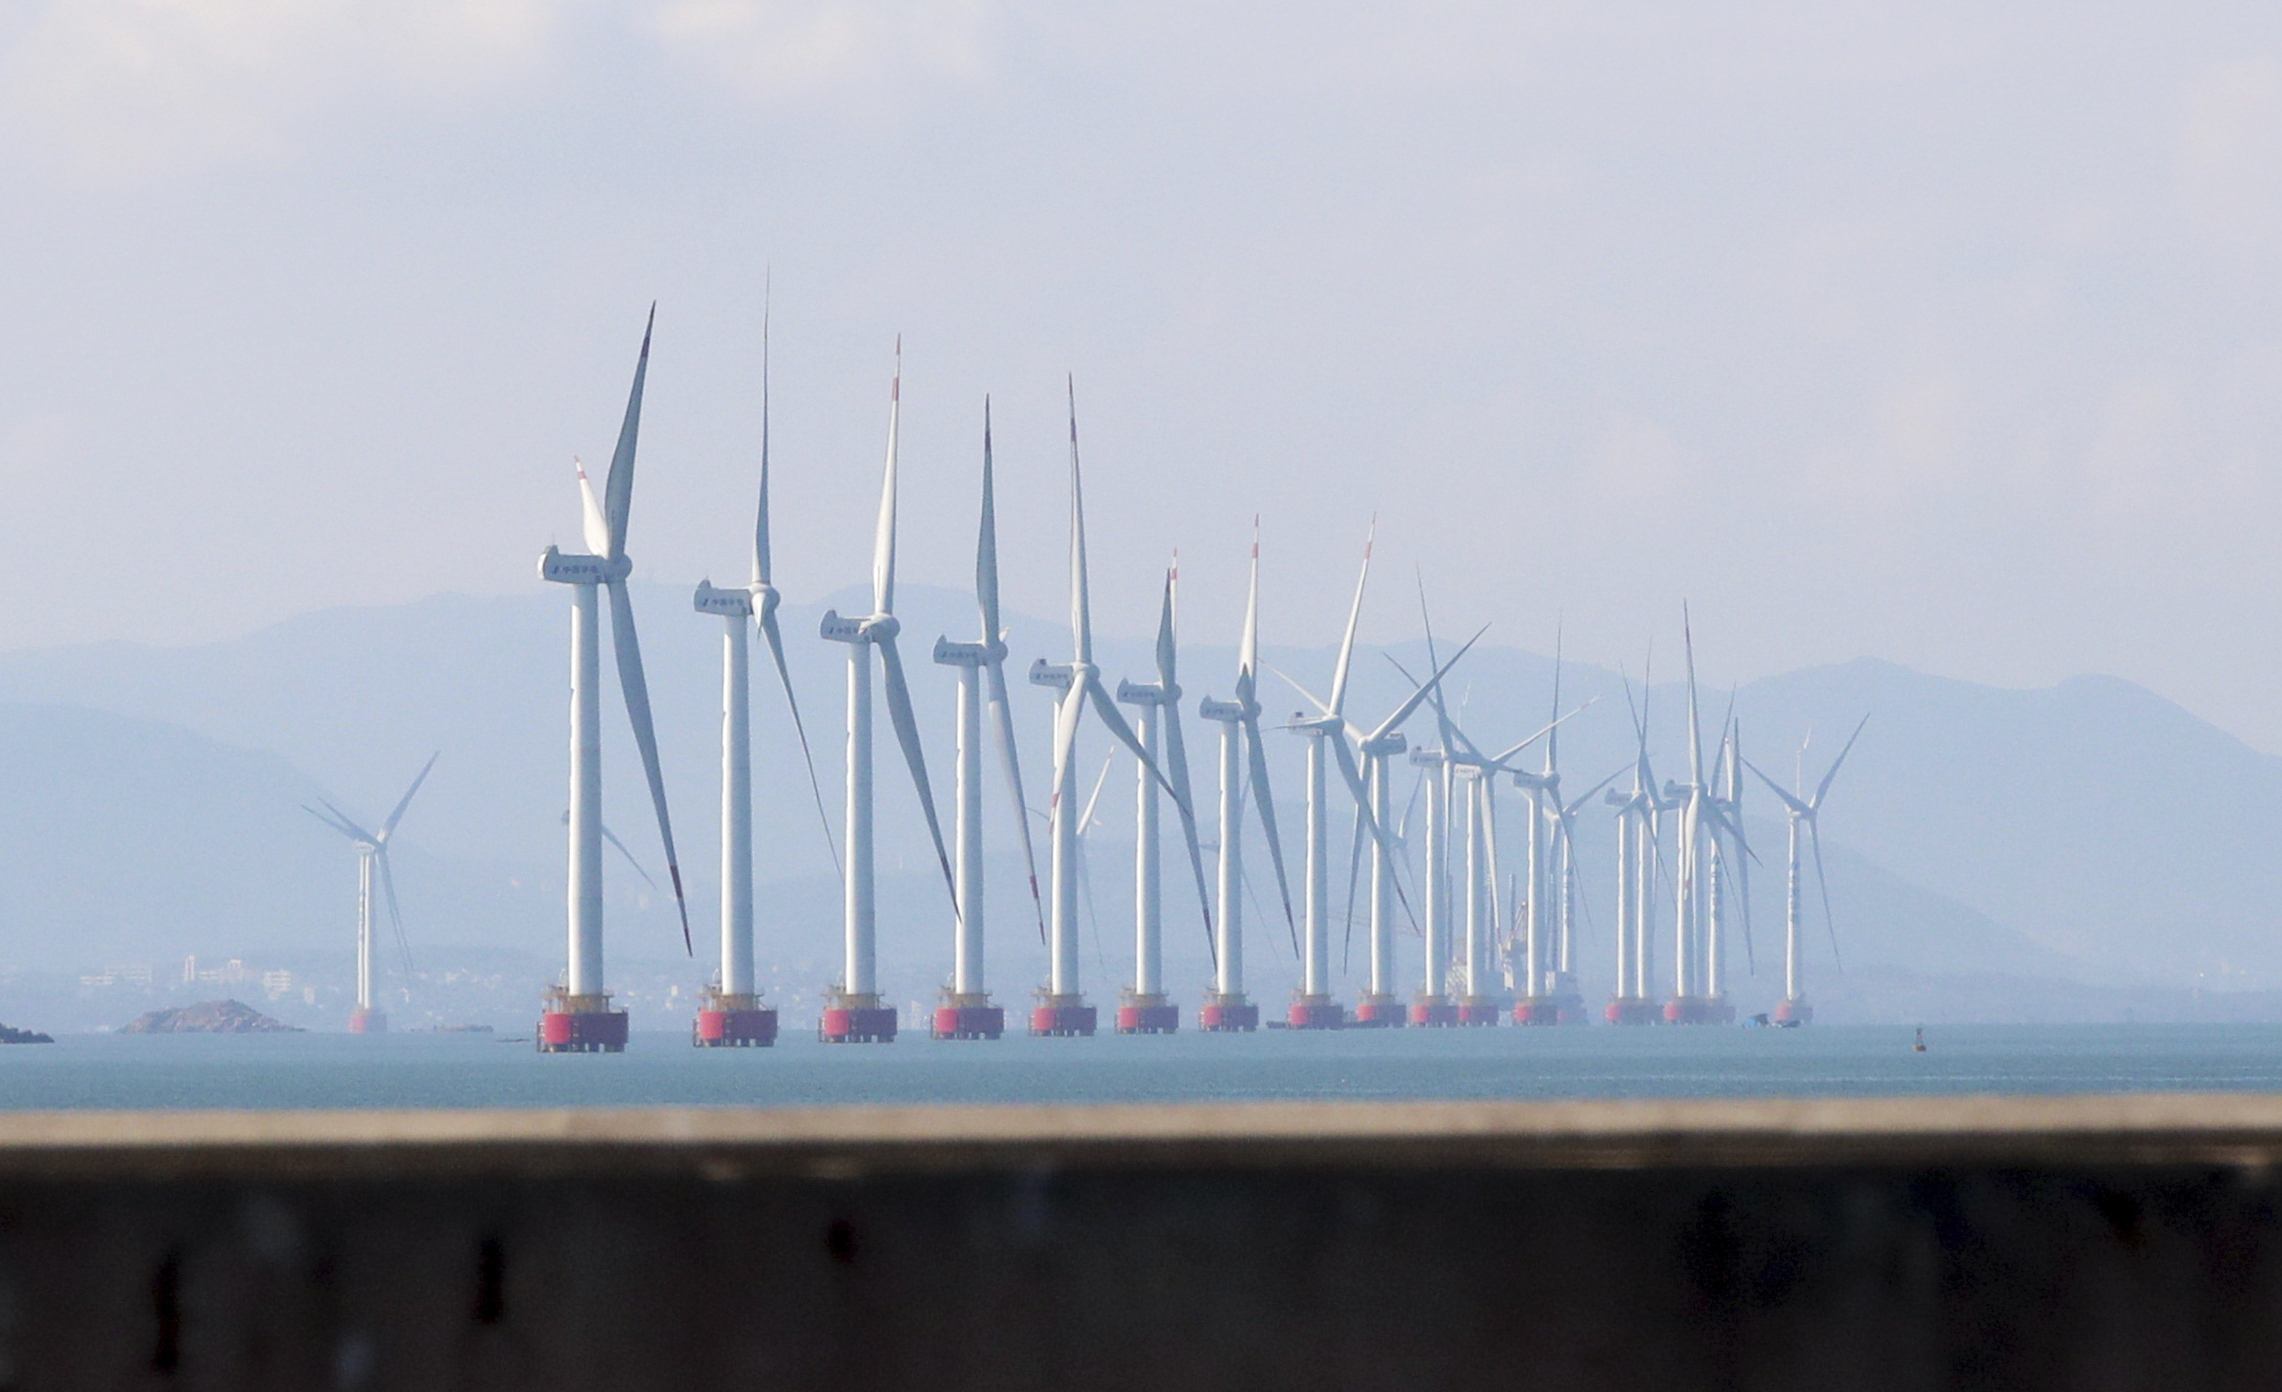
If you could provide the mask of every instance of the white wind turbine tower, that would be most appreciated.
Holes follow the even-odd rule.
[[[586,542],[594,554],[567,554],[550,545],[539,562],[542,579],[572,586],[571,757],[569,827],[568,968],[563,986],[549,991],[536,1045],[543,1052],[623,1051],[627,1038],[627,1014],[611,1008],[603,982],[602,823],[598,589],[608,589],[611,618],[611,641],[625,706],[654,807],[687,951],[691,949],[685,896],[673,842],[654,729],[626,579],[632,568],[625,551],[642,395],[655,313],[653,305],[602,500],[598,502],[582,467],[578,474],[584,508]]]
[[[702,1047],[752,1047],[773,1045],[778,1029],[777,1012],[762,1002],[754,971],[752,825],[748,621],[757,620],[774,661],[798,737],[828,847],[832,839],[808,740],[789,674],[777,612],[782,598],[771,582],[769,519],[770,452],[769,439],[768,317],[764,309],[760,481],[748,585],[741,588],[717,588],[703,580],[692,600],[696,612],[722,616],[724,623],[721,958],[718,982],[704,993],[693,1027],[693,1043]]]
[[[1811,1022],[1813,1011],[1804,999],[1801,969],[1801,829],[1805,830],[1812,847],[1817,879],[1835,963],[1839,955],[1819,838],[1819,814],[1830,787],[1869,718],[1866,714],[1820,781],[1812,797],[1801,797],[1804,787],[1802,767],[1798,793],[1786,791],[1753,764],[1751,769],[1783,803],[1789,815],[1785,957],[1785,994],[1774,1015],[1777,1023],[1788,1028]],[[1801,764],[1806,749],[1801,745]]]
[[[848,645],[848,673],[844,903],[844,966],[841,980],[827,992],[818,1035],[825,1042],[889,1042],[897,1035],[897,1009],[880,1000],[876,971],[871,666],[871,651],[878,651],[890,723],[902,749],[956,914],[957,892],[932,795],[908,684],[895,641],[901,626],[893,612],[900,412],[900,341],[898,337],[880,506],[875,534],[872,614],[845,617],[829,609],[820,621],[820,637]]]
[[[984,981],[984,911],[982,825],[982,711],[987,703],[1024,854],[1034,906],[1044,933],[1035,860],[1004,672],[1007,653],[1000,613],[990,406],[986,396],[976,590],[982,638],[976,643],[960,643],[939,637],[933,653],[934,662],[958,669],[957,808],[953,835],[957,848],[956,914],[953,974],[949,989],[934,1015],[933,1035],[942,1039],[998,1039],[1004,1032],[1004,1011],[991,1003]],[[981,684],[987,672],[987,693]]]
[[[1259,1010],[1244,994],[1241,898],[1242,888],[1241,844],[1246,773],[1268,848],[1296,956],[1298,949],[1296,928],[1270,788],[1259,719],[1262,709],[1257,699],[1259,562],[1258,521],[1256,516],[1246,613],[1232,702],[1205,697],[1200,703],[1200,716],[1221,724],[1217,942],[1215,983],[1199,1013],[1200,1028],[1208,1032],[1252,1032],[1259,1026]]]
[[[1119,711],[1093,660],[1081,476],[1074,406],[1074,379],[1070,384],[1071,533],[1070,551],[1073,661],[1065,666],[1035,660],[1029,674],[1031,682],[1060,691],[1055,713],[1054,788],[1050,801],[1052,902],[1050,926],[1050,977],[1032,1012],[1031,1033],[1044,1036],[1090,1037],[1096,1029],[1097,1013],[1081,996],[1077,936],[1078,878],[1074,787],[1076,738],[1083,714],[1090,706],[1100,723],[1138,758],[1145,772],[1173,795],[1193,859],[1202,864],[1192,808],[1182,790],[1171,785]]]
[[[386,1014],[375,1008],[373,949],[373,891],[376,868],[407,975],[412,967],[388,857],[388,845],[409,804],[438,757],[433,753],[377,832],[364,829],[329,802],[320,799],[324,812],[303,804],[303,810],[356,843],[359,861],[356,1009],[352,1011],[349,1028],[352,1033],[378,1033],[386,1031]]]
[[[1162,974],[1162,905],[1160,859],[1160,812],[1157,773],[1147,763],[1137,767],[1136,842],[1136,962],[1133,984],[1122,997],[1117,1017],[1118,1034],[1173,1033],[1178,1029],[1179,1007],[1166,998]],[[1140,744],[1161,770],[1180,804],[1194,807],[1179,709],[1183,693],[1177,680],[1177,599],[1178,561],[1177,552],[1165,580],[1155,651],[1158,680],[1153,683],[1120,682],[1115,700],[1138,707],[1135,728]],[[1205,916],[1208,954],[1218,957],[1199,842],[1193,836],[1188,843],[1192,871]]]

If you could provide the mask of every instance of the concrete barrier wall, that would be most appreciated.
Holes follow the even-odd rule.
[[[2197,1098],[1865,1102],[710,1112],[19,1114],[0,1117],[0,1387],[413,1388],[1621,1388],[2271,1387],[2282,1381],[2282,1098]]]

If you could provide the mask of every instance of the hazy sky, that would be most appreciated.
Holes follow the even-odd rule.
[[[892,338],[906,335],[906,576],[958,585],[969,575],[981,395],[997,393],[1009,603],[1048,615],[1063,605],[1062,372],[1077,372],[1102,625],[1144,631],[1166,552],[1181,547],[1197,636],[1232,641],[1250,515],[1266,514],[1268,624],[1279,642],[1330,641],[1374,507],[1384,570],[1366,619],[1380,640],[1416,631],[1408,574],[1421,566],[1451,625],[1496,619],[1501,641],[1547,648],[1562,611],[1572,656],[1629,663],[1694,600],[1707,675],[1720,682],[1869,653],[1950,675],[2021,685],[2097,670],[2140,680],[2270,750],[2282,750],[2282,480],[2282,12],[2270,5],[1893,3],[1291,5],[475,0],[20,0],[0,10],[0,460],[11,536],[0,645],[220,637],[324,604],[530,589],[539,548],[579,537],[569,456],[607,457],[646,304],[661,301],[632,552],[652,579],[738,576],[756,457],[761,283],[774,268],[780,583],[811,599],[865,576]]]

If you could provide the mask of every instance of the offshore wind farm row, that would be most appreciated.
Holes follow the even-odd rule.
[[[1070,655],[1032,661],[1027,678],[1052,694],[1052,739],[1043,804],[1029,798],[1006,668],[989,401],[983,402],[974,638],[938,637],[930,656],[955,674],[956,730],[949,817],[940,810],[895,611],[902,348],[893,375],[867,614],[824,613],[818,638],[846,647],[844,815],[836,828],[788,664],[772,552],[765,323],[758,505],[746,584],[696,586],[693,609],[722,621],[719,960],[690,1028],[698,1046],[768,1046],[780,1030],[754,955],[752,632],[766,646],[806,768],[772,771],[759,795],[811,803],[841,885],[841,971],[823,995],[815,1031],[827,1043],[890,1042],[900,1014],[880,989],[875,860],[875,685],[940,872],[949,952],[930,1032],[938,1039],[1000,1039],[1008,1021],[986,978],[986,932],[1039,938],[1047,968],[1027,1015],[1031,1035],[1091,1037],[1102,1022],[1081,978],[1080,899],[1087,894],[1085,840],[1115,761],[1125,756],[1136,776],[1132,966],[1111,1019],[1118,1034],[1173,1033],[1184,1016],[1164,977],[1166,807],[1177,826],[1176,894],[1194,893],[1212,974],[1193,1021],[1204,1032],[1570,1024],[1731,1024],[1730,957],[1752,949],[1749,877],[1762,858],[1743,831],[1747,774],[1776,797],[1788,817],[1781,1001],[1757,1022],[1796,1026],[1812,1019],[1803,973],[1809,872],[1834,961],[1839,946],[1823,869],[1818,817],[1861,723],[1810,789],[1803,757],[1790,787],[1747,759],[1731,705],[1706,751],[1690,624],[1685,624],[1686,779],[1659,778],[1650,752],[1647,679],[1630,707],[1634,757],[1581,793],[1565,790],[1559,755],[1563,710],[1557,670],[1545,725],[1502,750],[1476,744],[1444,686],[1488,625],[1443,655],[1427,625],[1428,669],[1401,672],[1409,694],[1373,725],[1349,708],[1350,679],[1375,537],[1368,535],[1328,690],[1320,694],[1267,668],[1308,705],[1280,727],[1304,746],[1301,847],[1288,859],[1269,779],[1259,621],[1260,543],[1255,519],[1243,629],[1227,699],[1202,694],[1194,714],[1219,727],[1216,816],[1208,834],[1185,741],[1177,555],[1164,574],[1152,680],[1112,682],[1095,659],[1075,389],[1068,384]],[[571,591],[567,969],[546,994],[536,1042],[546,1052],[621,1051],[630,1031],[604,980],[604,840],[639,862],[602,822],[602,656],[606,641],[655,820],[686,953],[697,954],[629,587],[628,535],[654,309],[601,492],[577,465],[586,551],[545,550],[538,571]],[[384,1029],[374,966],[376,883],[405,951],[387,847],[434,758],[381,824],[368,830],[328,803],[310,812],[357,845],[360,860],[356,1032]],[[985,740],[994,745],[1030,894],[1009,912],[985,900]],[[1596,803],[1615,823],[1613,925],[1582,923],[1577,819]],[[1286,1009],[1265,1019],[1246,975],[1247,933],[1281,933],[1299,969]],[[1615,989],[1597,1012],[1582,997],[1579,966],[1597,938],[1613,958]],[[1087,790],[1077,760],[1080,730],[1092,723],[1117,747]],[[1345,818],[1345,941],[1333,944],[1334,825]],[[1364,943],[1353,1002],[1341,999],[1360,906]],[[1499,835],[1500,790],[1519,794],[1519,838]],[[1397,762],[1412,766],[1409,806],[1396,811]],[[1266,851],[1266,866],[1245,865],[1247,830]],[[1432,741],[1412,745],[1404,726],[1430,720]]]

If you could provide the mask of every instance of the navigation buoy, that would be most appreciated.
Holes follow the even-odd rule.
[[[1912,1047],[1912,1051],[1918,1053],[1928,1052],[1924,1038],[1922,1025],[1916,1029],[1915,1038]]]

